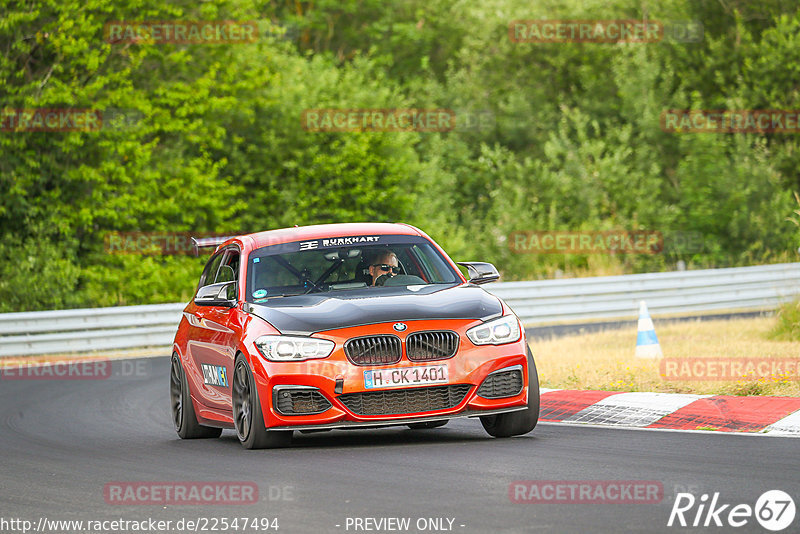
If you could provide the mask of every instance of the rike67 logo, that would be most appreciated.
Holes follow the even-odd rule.
[[[776,532],[784,530],[793,523],[796,512],[796,506],[791,496],[782,490],[769,490],[762,494],[756,501],[754,507],[747,504],[741,504],[733,505],[720,502],[720,492],[715,492],[710,499],[708,494],[702,494],[698,500],[692,493],[677,493],[668,521],[667,526],[694,527],[727,526],[738,528],[752,523],[753,517],[765,529]]]

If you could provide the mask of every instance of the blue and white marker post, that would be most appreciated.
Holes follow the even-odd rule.
[[[651,318],[645,301],[641,301],[640,305],[638,325],[637,343],[635,353],[636,358],[662,358],[663,354],[655,331],[653,322]]]

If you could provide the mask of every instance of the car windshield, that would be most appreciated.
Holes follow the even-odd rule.
[[[425,285],[430,284],[452,284],[459,281],[458,275],[437,249],[424,238],[413,236],[381,235],[327,238],[262,247],[253,251],[248,258],[247,289],[247,301],[257,302],[276,297],[369,288]]]

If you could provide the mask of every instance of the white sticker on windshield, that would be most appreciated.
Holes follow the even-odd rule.
[[[355,236],[353,237],[343,237],[322,239],[321,243],[323,247],[343,246],[370,243],[378,243],[380,236]]]

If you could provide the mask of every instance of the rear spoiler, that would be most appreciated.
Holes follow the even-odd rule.
[[[211,247],[216,248],[221,244],[235,236],[216,236],[214,237],[207,237],[199,238],[191,237],[192,244],[194,245],[195,251],[195,256],[199,255],[199,248],[209,248]]]

